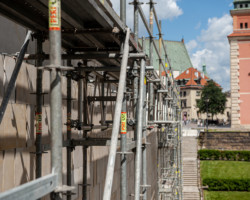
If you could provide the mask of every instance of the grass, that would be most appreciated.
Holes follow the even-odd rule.
[[[205,200],[249,200],[250,198],[250,192],[214,192],[204,191]]]
[[[224,178],[222,179],[231,178],[250,178],[250,162],[232,161],[201,161],[201,177],[202,179],[207,178]]]

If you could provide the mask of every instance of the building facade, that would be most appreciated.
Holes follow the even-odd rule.
[[[250,79],[250,0],[234,0],[234,9],[230,12],[233,19],[233,33],[228,36],[229,41],[230,45],[231,69],[231,94],[232,98],[231,113],[232,111],[231,118],[232,128],[250,128],[250,117],[249,113],[250,109],[250,85],[249,87]]]
[[[207,76],[206,67],[204,64],[203,68],[202,72],[201,72],[194,68],[189,68],[182,73],[177,77],[176,76],[175,80],[180,87],[181,109],[182,107],[182,117],[185,118],[190,121],[204,120],[208,118],[206,114],[202,114],[198,112],[199,110],[197,106],[197,102],[201,97],[202,90],[205,85],[212,80]],[[225,108],[224,114],[219,114],[214,117],[214,119],[217,119],[222,122],[230,122],[231,108],[231,98],[229,93],[227,96],[226,110]],[[212,119],[212,118],[209,114],[208,119]]]

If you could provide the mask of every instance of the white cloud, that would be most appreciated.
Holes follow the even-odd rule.
[[[206,30],[202,30],[200,36],[197,37],[196,40],[192,40],[187,44],[187,48],[191,56],[192,64],[193,62],[194,67],[200,70],[202,65],[205,64],[207,65],[207,71],[210,77],[220,84],[225,90],[230,90],[230,49],[227,37],[232,31],[232,17],[226,14],[220,18],[208,18],[208,25]]]
[[[189,41],[187,44],[186,42],[186,47],[189,52],[193,52],[191,51],[196,48],[198,45],[196,40],[193,40]]]
[[[157,12],[158,20],[162,20],[169,19],[171,20],[183,14],[183,12],[181,8],[177,5],[177,1],[180,1],[178,0],[157,0],[156,3],[155,8]],[[133,5],[129,5],[129,2],[132,2],[132,0],[131,1],[127,1],[127,24],[133,31],[133,23],[134,17],[133,19],[134,13],[134,9]],[[141,5],[141,6],[147,19],[148,22],[149,20],[149,5],[147,4],[145,4],[149,2],[148,0],[142,0],[139,2],[145,3]],[[118,0],[111,0],[114,9],[117,13],[119,16],[120,12],[120,1]],[[139,30],[140,36],[147,36],[145,27],[144,26],[141,20],[139,22]]]

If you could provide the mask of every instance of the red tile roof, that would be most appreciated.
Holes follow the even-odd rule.
[[[210,80],[209,77],[208,77],[204,75],[203,77],[202,73],[197,70],[198,69],[192,68],[190,68],[186,70],[177,77],[176,76],[176,80],[181,80],[185,79],[186,80],[190,80],[184,85],[187,86],[195,86],[199,85],[201,86],[205,86],[207,82],[207,80]],[[194,80],[197,80],[200,79],[200,84],[196,84],[198,83]]]

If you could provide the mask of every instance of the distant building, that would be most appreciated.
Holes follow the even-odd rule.
[[[231,85],[232,107],[231,105],[232,113],[231,118],[232,128],[250,128],[250,114],[249,116],[250,108],[250,47],[250,0],[234,0],[234,9],[230,11],[233,18],[233,33],[228,36],[229,41],[230,45],[231,63]]]
[[[171,66],[174,78],[187,69],[193,66],[191,61],[187,50],[183,39],[180,41],[174,41],[164,40],[164,42],[170,63],[166,62],[168,64],[167,65],[168,70],[170,66]],[[158,68],[159,70],[159,60],[155,50],[153,52],[153,65],[157,71]],[[145,39],[146,50],[146,54],[149,55],[149,39]],[[161,55],[165,63],[165,56],[164,51],[162,45],[161,47]],[[155,40],[156,45],[159,50],[159,40]]]
[[[206,67],[204,64],[203,68],[202,72],[201,72],[194,68],[189,68],[182,73],[177,77],[175,79],[176,83],[180,86],[180,95],[181,101],[182,115],[183,119],[185,115],[187,120],[195,121],[199,119],[203,119],[203,120],[207,118],[206,114],[202,114],[198,113],[199,108],[198,110],[197,103],[198,101],[201,97],[202,90],[205,85],[211,80],[207,75]],[[224,114],[220,114],[215,116],[215,120],[217,117],[217,119],[225,121],[230,121],[230,110],[231,110],[230,106],[231,104],[230,95],[227,95],[227,101],[226,108]]]

